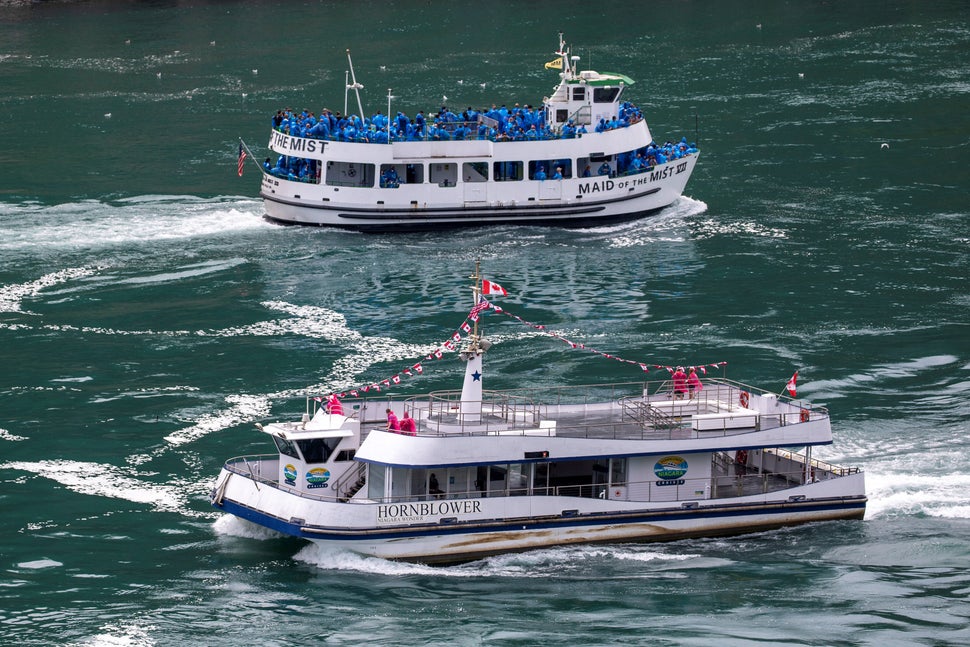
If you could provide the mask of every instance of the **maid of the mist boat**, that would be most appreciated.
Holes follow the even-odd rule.
[[[275,118],[268,145],[277,158],[263,163],[261,193],[268,218],[280,222],[375,231],[409,230],[496,224],[533,224],[578,227],[637,218],[668,206],[681,196],[698,158],[698,149],[683,138],[675,142],[656,143],[639,109],[623,97],[632,80],[625,75],[576,69],[580,57],[571,56],[561,37],[557,58],[545,66],[559,71],[560,83],[537,107],[517,105],[453,111],[444,105],[436,114],[391,115],[393,97],[388,89],[387,114],[377,113],[365,120],[350,55],[347,88],[357,93],[358,115],[348,115],[346,92],[343,113],[281,110]]]
[[[810,522],[863,518],[867,501],[862,471],[812,459],[812,447],[833,443],[828,410],[726,379],[705,377],[702,390],[686,390],[675,378],[634,383],[492,391],[485,389],[483,357],[491,345],[479,330],[481,312],[502,313],[541,330],[485,299],[497,287],[481,279],[476,268],[473,291],[475,305],[462,325],[427,361],[455,348],[466,367],[462,389],[409,397],[388,394],[403,378],[424,369],[420,362],[387,380],[341,394],[324,407],[327,397],[309,397],[303,420],[256,425],[276,443],[277,455],[236,457],[226,462],[211,493],[214,507],[284,534],[383,558],[431,563],[458,562],[495,554],[566,544],[669,540],[688,537],[730,535]],[[388,431],[387,409],[402,419],[406,410],[416,423],[414,432]]]

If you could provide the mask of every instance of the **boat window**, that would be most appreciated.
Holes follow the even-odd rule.
[[[274,441],[280,454],[299,459],[300,458],[295,445],[293,442],[276,436],[272,436]]]
[[[327,161],[326,184],[331,186],[350,187],[360,187],[365,188],[374,186],[375,176],[375,165],[355,162]]]
[[[610,480],[613,485],[625,485],[627,481],[627,458],[613,458],[611,461],[611,469]]]
[[[563,123],[567,121],[569,117],[569,113],[567,109],[557,109],[556,114],[555,123]]]
[[[337,455],[335,462],[346,462],[354,460],[355,454],[355,449],[348,449],[346,450],[341,450]]]
[[[457,180],[458,167],[456,163],[436,163],[430,165],[430,174],[429,178],[430,182],[442,187],[452,187],[456,186]]]
[[[304,461],[309,464],[326,462],[342,438],[316,438],[318,439],[297,440],[297,444],[304,458]]]
[[[529,481],[528,476],[531,466],[526,464],[517,463],[509,465],[508,475],[508,488],[510,496],[520,496],[528,494]]]
[[[382,465],[373,464],[368,466],[366,479],[367,489],[367,497],[372,500],[379,501],[383,499],[385,495],[385,489],[386,473],[389,468]]]
[[[599,87],[594,88],[593,99],[595,103],[611,103],[615,101],[621,89],[620,87]]]
[[[496,162],[493,164],[494,178],[495,181],[514,181],[523,179],[523,162],[519,161],[509,162]]]
[[[419,184],[424,182],[424,164],[405,164],[404,183],[411,184]]]
[[[572,100],[585,101],[585,88],[581,86],[579,87],[572,87]]]
[[[568,159],[554,159],[550,160],[535,160],[529,162],[529,179],[536,179],[535,174],[541,169],[545,176],[543,179],[552,179],[557,171],[561,174],[563,179],[572,177],[572,160]]]
[[[464,182],[486,182],[488,179],[488,166],[487,162],[465,162],[462,166],[462,175]]]
[[[577,160],[577,168],[580,169],[579,176],[584,177],[607,176],[615,175],[615,168],[612,155],[592,155],[589,157],[582,157]]]
[[[379,185],[382,188],[398,188],[402,184],[406,182],[403,177],[405,170],[403,164],[384,164],[380,166],[381,171]]]
[[[535,464],[535,473],[533,487],[533,493],[536,495],[549,495],[549,463],[545,462],[540,462]]]

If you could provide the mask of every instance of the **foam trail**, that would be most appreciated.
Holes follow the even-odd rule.
[[[140,480],[130,471],[108,464],[101,464],[64,460],[50,460],[34,462],[11,462],[0,464],[0,469],[17,470],[33,473],[58,482],[74,492],[95,496],[102,496],[130,501],[134,503],[147,504],[159,511],[186,513],[187,503],[185,493],[175,486],[150,483]]]
[[[80,267],[61,270],[47,274],[34,281],[20,284],[13,284],[0,287],[0,312],[22,312],[22,301],[27,298],[38,295],[44,289],[73,280],[90,276],[96,273],[101,268]]]

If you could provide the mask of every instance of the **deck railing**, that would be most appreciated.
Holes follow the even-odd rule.
[[[397,503],[439,500],[455,500],[513,496],[557,496],[590,499],[609,499],[645,503],[668,502],[672,505],[778,492],[815,481],[841,478],[861,472],[858,468],[845,468],[814,460],[809,463],[813,469],[806,475],[805,456],[778,449],[765,450],[765,456],[776,458],[797,469],[773,470],[760,470],[756,465],[740,466],[719,453],[715,455],[712,475],[705,478],[633,481],[606,483],[578,483],[532,487],[510,485],[502,488],[453,490],[439,494],[415,494],[366,500],[361,503]],[[290,494],[313,500],[336,502],[345,500],[345,494],[332,489],[326,494],[303,492],[290,487],[283,488],[278,481],[276,456],[240,456],[226,462],[225,469],[254,481],[258,484],[285,490]],[[262,463],[273,463],[272,477],[263,475]],[[350,470],[356,475],[358,470]]]

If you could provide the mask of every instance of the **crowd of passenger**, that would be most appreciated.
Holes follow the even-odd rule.
[[[569,120],[557,128],[552,128],[545,122],[545,110],[529,106],[497,107],[493,104],[490,110],[476,110],[470,107],[457,114],[444,105],[438,113],[427,116],[420,109],[412,119],[400,111],[391,119],[379,112],[363,120],[356,114],[343,116],[324,108],[318,116],[309,110],[297,111],[288,108],[277,111],[272,120],[272,129],[291,136],[336,141],[386,144],[390,141],[448,141],[452,140],[529,141],[576,138],[588,133],[586,126]],[[578,173],[582,176],[605,175],[614,177],[644,172],[656,166],[698,151],[697,147],[683,138],[677,143],[651,144],[646,147],[617,155],[615,167],[605,162],[594,172],[588,165]],[[280,155],[274,165],[268,157],[262,164],[269,174],[293,181],[318,182],[322,168],[317,160]],[[600,118],[593,131],[599,133],[627,127],[643,119],[642,113],[634,104],[622,101],[617,116],[609,120]],[[399,186],[400,178],[382,178],[382,186]],[[549,178],[559,179],[551,168]],[[546,179],[544,171],[541,176],[531,179]]]
[[[457,113],[443,105],[438,113],[426,116],[421,110],[412,118],[399,111],[392,119],[379,112],[362,120],[358,115],[342,115],[325,108],[317,115],[308,110],[298,111],[289,108],[277,111],[272,120],[273,129],[289,136],[347,142],[380,143],[385,144],[389,141],[458,140],[525,141],[575,138],[588,132],[586,127],[571,120],[554,130],[545,122],[545,109],[516,105],[509,109],[505,104],[497,108],[494,104],[490,110],[468,108]],[[622,102],[618,116],[608,120],[601,118],[594,128],[596,133],[626,127],[641,120],[643,115],[636,106],[628,102]]]

